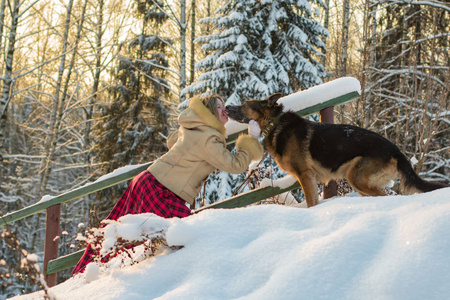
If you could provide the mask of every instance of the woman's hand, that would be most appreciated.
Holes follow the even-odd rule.
[[[259,138],[261,134],[261,130],[259,124],[254,120],[250,120],[248,124],[248,133],[255,138]]]

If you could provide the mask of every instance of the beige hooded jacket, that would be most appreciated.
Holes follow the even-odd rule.
[[[263,147],[256,139],[248,135],[241,135],[236,142],[237,153],[233,155],[226,147],[226,129],[218,120],[203,104],[199,98],[195,97],[190,100],[189,107],[181,113],[178,119],[180,126],[177,139],[176,134],[168,138],[169,151],[154,162],[148,169],[159,182],[191,205],[199,193],[203,182],[216,168],[229,173],[240,174],[247,169],[251,161],[261,159],[263,154]]]

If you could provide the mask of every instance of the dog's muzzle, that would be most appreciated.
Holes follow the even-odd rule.
[[[227,113],[229,117],[230,118],[240,123],[249,123],[250,119],[245,116],[245,115],[241,113],[240,106],[227,105],[225,108]]]

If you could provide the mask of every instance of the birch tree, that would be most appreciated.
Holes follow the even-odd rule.
[[[93,106],[97,101],[100,85],[100,78],[102,71],[104,68],[102,64],[103,37],[104,31],[104,0],[98,0],[96,5],[94,9],[95,11],[95,17],[96,21],[93,22],[94,33],[94,42],[95,48],[93,49],[95,60],[95,66],[93,69],[93,82],[91,95],[89,97],[86,109],[86,125],[85,136],[86,148],[89,149],[90,147],[91,139],[90,139],[92,119],[93,115]],[[90,162],[91,152],[87,150],[85,161],[88,166]],[[89,167],[86,171],[88,175],[90,172]]]
[[[186,86],[186,30],[187,27],[186,22],[186,0],[179,0],[180,8],[180,19],[179,23],[180,33],[180,83],[179,87],[180,91],[184,89]],[[180,102],[184,102],[184,96],[180,94]]]
[[[64,72],[66,68],[66,60],[69,44],[68,40],[71,23],[71,17],[74,0],[70,0],[68,3],[63,38],[60,63],[58,72],[58,76],[56,81],[56,85],[53,97],[53,104],[49,126],[50,135],[48,135],[45,141],[44,152],[44,156],[41,163],[39,174],[40,178],[37,192],[36,192],[38,200],[40,198],[45,190],[48,181],[48,177],[51,171],[51,165],[55,151],[58,132],[59,123],[61,119],[61,114],[59,113],[63,108],[65,99],[61,97],[61,88]]]
[[[189,84],[193,83],[195,79],[195,48],[194,44],[196,31],[195,24],[196,26],[196,2],[195,0],[191,0],[191,34],[190,45],[191,49],[190,66],[190,79]]]
[[[346,76],[347,72],[348,45],[349,26],[350,20],[350,0],[344,0],[343,11],[342,37],[342,44],[341,48],[342,50],[341,63],[339,75],[340,77],[345,76]]]
[[[2,79],[3,81],[2,94],[0,100],[0,159],[5,146],[5,142],[7,111],[8,106],[11,99],[11,94],[13,83],[13,79],[12,75],[13,69],[13,63],[15,47],[19,19],[20,15],[19,11],[21,3],[20,0],[14,0],[13,5],[11,12],[11,21],[6,58],[5,61],[5,69],[4,74]],[[3,9],[5,7],[2,5]]]

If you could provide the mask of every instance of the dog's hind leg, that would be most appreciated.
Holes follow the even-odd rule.
[[[383,169],[383,167],[380,168],[380,163],[370,159],[362,158],[349,169],[346,178],[349,184],[362,196],[385,196],[386,194],[381,186],[379,181],[375,179],[382,174],[378,174],[380,169]]]
[[[300,183],[302,187],[303,192],[305,196],[307,207],[311,207],[314,206],[318,204],[318,198],[317,183],[315,173],[310,170],[308,170],[296,176],[297,179]]]
[[[356,182],[358,183],[350,183],[351,186],[362,196],[386,196],[386,193],[381,189],[377,187],[372,187],[370,186],[366,183]]]

